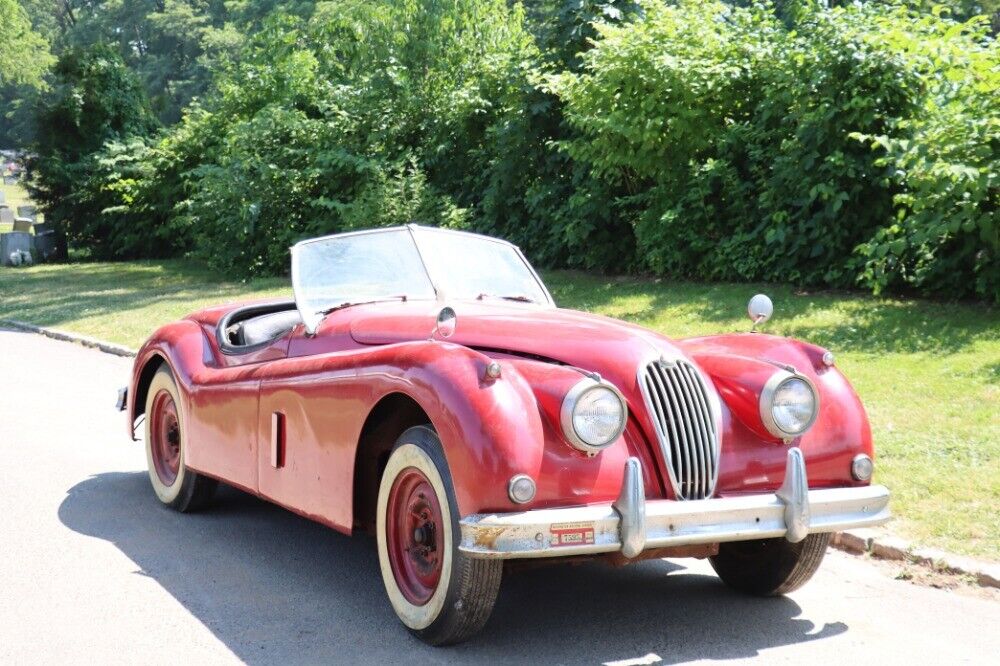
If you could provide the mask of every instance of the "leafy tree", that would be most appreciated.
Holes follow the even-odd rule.
[[[350,2],[320,5],[311,21],[289,16],[273,17],[218,81],[218,93],[182,123],[185,132],[212,137],[209,144],[198,146],[199,165],[186,175],[189,196],[186,211],[191,229],[212,264],[237,273],[277,272],[287,268],[287,246],[301,237],[362,226],[399,223],[418,218],[430,223],[464,225],[480,197],[481,179],[491,154],[485,147],[490,128],[503,116],[516,60],[532,46],[520,12],[502,0],[443,0],[435,3],[409,2]]]
[[[52,62],[47,41],[33,29],[28,15],[16,0],[0,0],[0,86],[25,84],[36,87],[42,84],[43,76]]]
[[[55,67],[52,93],[38,100],[35,110],[37,133],[32,166],[36,176],[31,187],[32,196],[42,207],[48,221],[55,223],[59,234],[59,255],[66,257],[67,237],[93,247],[107,241],[89,232],[87,227],[102,211],[102,207],[84,206],[86,192],[82,185],[87,179],[94,157],[109,140],[148,135],[156,125],[141,85],[114,49],[100,44],[86,49],[71,49],[61,56]]]
[[[955,25],[926,15],[907,22],[893,21],[888,15],[878,18],[875,25],[883,40],[921,76],[926,91],[920,111],[900,123],[905,132],[900,134],[855,135],[869,146],[896,187],[894,215],[888,217],[869,240],[857,249],[862,264],[861,281],[878,292],[887,288],[915,288],[948,296],[976,295],[1000,303],[1000,109],[1000,45],[985,36],[989,28],[985,18]]]

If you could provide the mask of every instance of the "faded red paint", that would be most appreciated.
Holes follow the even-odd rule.
[[[783,481],[787,445],[766,432],[757,413],[757,396],[765,381],[776,371],[775,363],[791,365],[815,382],[821,406],[817,422],[807,434],[791,443],[804,450],[811,487],[854,486],[849,462],[858,453],[872,454],[871,430],[859,398],[839,371],[822,364],[823,349],[801,342],[756,333],[673,340],[634,325],[582,312],[511,303],[451,302],[458,315],[457,330],[448,341],[429,340],[440,303],[420,301],[360,305],[331,313],[311,338],[300,327],[267,347],[242,356],[221,353],[215,335],[216,324],[235,304],[207,309],[158,330],[141,349],[136,360],[129,396],[136,396],[141,369],[157,355],[169,364],[180,388],[189,467],[255,493],[309,517],[349,533],[352,528],[355,453],[364,422],[381,398],[401,392],[422,406],[440,436],[453,480],[460,514],[606,502],[618,497],[626,457],[640,457],[649,498],[671,498],[667,469],[638,386],[637,368],[663,353],[685,355],[712,381],[722,401],[721,463],[716,496],[773,490]],[[591,459],[563,439],[558,415],[563,395],[582,376],[577,368],[598,373],[621,389],[630,409],[628,428],[618,441]],[[537,480],[537,497],[528,505],[514,505],[507,495],[507,480],[521,472]],[[274,412],[284,414],[284,466],[276,470],[271,463],[271,425]],[[485,367],[492,359],[501,363],[502,378],[486,380]],[[137,406],[129,404],[130,430]]]

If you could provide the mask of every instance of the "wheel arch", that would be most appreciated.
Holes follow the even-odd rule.
[[[363,425],[358,439],[353,472],[353,527],[371,532],[374,528],[378,490],[382,474],[394,445],[401,434],[411,427],[421,425],[433,425],[430,416],[414,398],[400,391],[393,391],[380,398],[370,410]]]
[[[136,377],[132,399],[129,426],[134,440],[135,422],[141,415],[145,414],[145,409],[149,388],[156,373],[163,366],[171,368],[164,355],[154,352],[144,361]]]

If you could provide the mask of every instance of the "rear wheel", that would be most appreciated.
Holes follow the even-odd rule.
[[[802,542],[792,543],[783,538],[724,543],[719,545],[719,553],[710,559],[712,566],[721,579],[732,588],[745,593],[760,596],[777,596],[786,594],[800,588],[815,574],[821,564],[830,540],[830,533],[809,534]]]
[[[197,510],[210,500],[217,486],[217,481],[185,468],[185,455],[187,442],[178,389],[168,366],[162,366],[154,376],[147,393],[145,427],[145,438],[149,478],[157,497],[163,504],[182,512]]]
[[[439,439],[431,427],[419,426],[407,430],[399,438],[387,463],[379,488],[376,529],[380,566],[387,594],[398,617],[415,636],[432,645],[454,644],[465,640],[480,630],[488,620],[498,594],[502,569],[502,561],[470,558],[459,550],[460,531],[454,489]]]

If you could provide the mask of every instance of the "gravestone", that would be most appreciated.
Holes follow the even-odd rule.
[[[21,252],[26,253],[30,253],[32,243],[30,234],[23,232],[10,232],[0,234],[0,265],[7,266],[13,265],[11,258],[11,254]]]
[[[18,183],[18,176],[9,175],[4,177],[4,183],[8,185],[14,185]]]
[[[33,224],[32,220],[28,218],[16,217],[13,223],[13,231],[18,232],[30,232]]]
[[[4,205],[5,203],[5,193],[2,191],[0,191],[0,205]]]
[[[4,206],[0,206],[0,225],[13,225],[15,221],[15,217],[13,211],[8,207]]]
[[[32,221],[35,221],[37,218],[37,207],[33,205],[23,205],[17,207],[17,217],[28,218]]]
[[[51,224],[47,223],[34,223],[34,235],[32,239],[33,247],[36,257],[40,261],[46,260],[51,256],[55,254],[56,246],[56,236]]]

